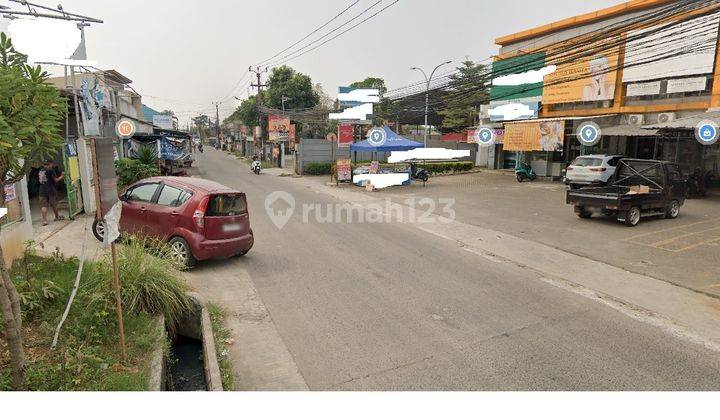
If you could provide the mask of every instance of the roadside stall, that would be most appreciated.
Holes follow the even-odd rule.
[[[371,165],[356,167],[352,175],[352,182],[359,186],[365,186],[369,184],[374,188],[384,188],[392,186],[409,184],[412,179],[409,165],[381,165],[378,158],[378,153],[401,152],[424,148],[423,144],[405,138],[394,132],[388,126],[370,130],[367,140],[351,145],[350,150],[354,157],[354,161],[357,162],[357,154],[363,152],[372,154]]]
[[[152,147],[157,151],[158,161],[161,171],[164,175],[179,176],[187,175],[188,168],[191,168],[194,160],[192,153],[192,139],[190,134],[184,132],[169,130],[156,130],[154,134],[136,134],[127,141],[127,156],[131,158],[137,158],[139,150],[143,147]]]

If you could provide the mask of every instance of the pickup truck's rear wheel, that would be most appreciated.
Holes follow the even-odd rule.
[[[583,207],[578,206],[574,209],[579,218],[584,219],[590,219],[592,216],[592,212],[588,211]]]
[[[625,225],[631,227],[637,226],[640,222],[641,218],[641,209],[638,207],[633,207],[627,211],[625,215]]]
[[[680,204],[678,200],[673,200],[670,204],[666,212],[666,217],[670,219],[675,219],[679,216],[680,210]]]

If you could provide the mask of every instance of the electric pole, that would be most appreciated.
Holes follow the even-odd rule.
[[[213,104],[215,105],[216,109],[216,134],[219,142],[220,138],[220,130],[219,111],[219,107],[221,103],[219,102],[214,102]]]
[[[261,75],[268,72],[267,68],[261,71],[259,65],[254,71],[251,65],[248,70],[256,75],[257,79],[257,84],[251,84],[251,86],[257,88],[257,96],[256,96],[258,108],[258,115],[260,115],[260,108],[263,104],[262,92],[262,88],[267,87],[267,84],[262,84]],[[265,133],[261,133],[261,141],[262,155],[265,159]],[[262,121],[258,121],[261,127],[262,127]]]

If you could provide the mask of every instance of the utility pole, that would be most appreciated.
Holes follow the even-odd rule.
[[[260,114],[259,109],[263,104],[262,92],[262,88],[267,87],[267,84],[262,84],[261,77],[263,73],[267,73],[268,71],[267,66],[262,72],[259,66],[254,70],[251,65],[248,70],[256,75],[257,79],[257,84],[251,84],[251,86],[257,88],[257,95],[258,115]],[[265,160],[265,133],[262,133],[261,140],[262,156]],[[262,127],[262,123],[260,120],[259,122]]]
[[[416,70],[421,72],[425,78],[426,82],[426,93],[425,116],[424,141],[424,145],[427,149],[429,138],[429,127],[428,123],[429,109],[429,97],[431,82],[436,71],[441,67],[452,63],[452,61],[447,61],[437,66],[432,72],[428,78],[427,74],[421,68],[415,67],[411,67],[411,70]]]
[[[220,140],[220,130],[219,111],[219,107],[221,103],[219,102],[214,102],[213,104],[215,105],[216,109],[216,135],[219,142]]]

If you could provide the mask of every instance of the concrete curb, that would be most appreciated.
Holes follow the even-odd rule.
[[[165,319],[163,315],[159,315],[154,320],[160,336],[164,339],[160,341],[152,353],[150,364],[149,387],[149,391],[154,392],[166,391],[166,373],[165,346],[166,342]]]
[[[212,330],[212,326],[208,310],[206,306],[206,302],[198,293],[188,293],[188,296],[197,304],[199,311],[199,316],[200,338],[203,344],[203,358],[208,391],[224,391],[222,384],[222,378],[217,357],[214,335]]]

